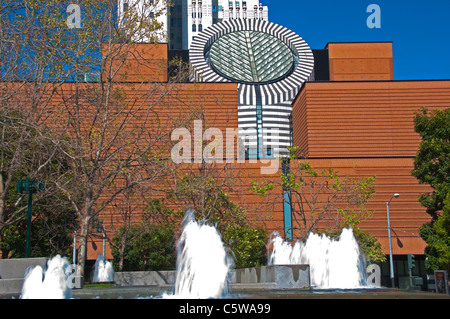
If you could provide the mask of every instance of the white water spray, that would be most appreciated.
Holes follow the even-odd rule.
[[[105,259],[103,255],[100,253],[97,257],[95,264],[92,282],[96,283],[101,282],[113,282],[114,280],[114,275],[113,266],[111,262]]]
[[[166,294],[162,297],[169,298],[198,299],[219,298],[226,296],[228,293],[228,279],[230,272],[231,265],[230,258],[228,257],[220,235],[215,228],[202,222],[195,222],[194,210],[188,210],[183,223],[183,231],[177,246],[177,267],[174,294],[170,296]]]
[[[352,229],[348,229],[343,229],[340,237],[336,239],[332,239],[324,235],[310,234],[306,242],[296,242],[293,247],[289,242],[285,242],[278,233],[274,233],[272,239],[273,249],[269,257],[269,265],[310,264],[311,285],[317,288],[326,289],[354,289],[367,287],[367,276],[364,270],[364,258],[361,253],[358,243],[354,237]]]
[[[47,262],[47,269],[45,270],[40,266],[29,267],[25,273],[24,281],[20,298],[23,299],[65,299],[71,297],[71,289],[67,283],[69,277],[72,273],[72,268],[67,259],[58,255]]]

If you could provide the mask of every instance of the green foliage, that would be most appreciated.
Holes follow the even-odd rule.
[[[113,264],[116,271],[124,271],[167,270],[174,269],[176,264],[175,233],[177,227],[182,217],[182,212],[178,210],[173,210],[165,205],[163,199],[149,199],[140,223],[132,225],[129,223],[124,224],[112,239],[112,246]],[[120,267],[121,261],[123,262],[122,267]]]
[[[30,248],[30,257],[50,257],[58,254],[69,257],[73,256],[71,246],[73,242],[72,236],[76,226],[76,216],[73,211],[67,210],[60,210],[60,208],[54,207],[49,204],[58,200],[57,196],[55,196],[33,205],[33,219],[31,225]],[[21,221],[1,229],[0,242],[2,256],[10,258],[25,258],[27,220],[24,217]]]
[[[175,236],[174,227],[168,225],[146,224],[141,224],[137,225],[132,225],[127,231],[125,235],[127,244],[124,251],[124,256],[123,271],[149,271],[168,270],[175,269],[176,263]],[[113,263],[114,269],[118,271],[119,251],[115,246],[119,246],[123,234],[124,228],[111,240],[116,244],[112,247]]]
[[[275,184],[268,182],[267,181],[261,184],[260,184],[255,181],[251,181],[250,185],[250,189],[259,194],[261,198],[262,197],[266,197],[270,191],[271,191],[275,188]]]
[[[147,206],[144,212],[144,217],[143,215],[144,222],[157,224],[164,225],[168,225],[173,226],[179,224],[183,217],[184,213],[181,209],[177,210],[168,207],[163,199],[156,199],[152,198],[148,200]]]
[[[430,194],[423,194],[420,198],[420,202],[427,208],[427,212],[434,218],[437,218],[437,214],[443,209],[443,202],[445,198],[450,190],[450,108],[445,110],[438,110],[431,112],[424,108],[416,114],[414,121],[416,132],[420,134],[422,138],[414,163],[414,169],[411,174],[418,179],[420,183],[428,184],[435,190]]]
[[[222,199],[216,203],[221,207],[221,214],[216,214],[212,216],[211,222],[216,225],[217,229],[221,233],[224,243],[231,251],[231,255],[234,260],[235,267],[239,268],[256,267],[266,265],[266,243],[268,239],[268,231],[262,227],[254,226],[249,223],[245,211],[229,199],[227,195],[220,193],[219,196]]]
[[[425,265],[428,271],[431,272],[435,270],[450,270],[450,191],[443,203],[443,210],[441,214],[430,223],[422,225],[419,230],[420,236],[424,239],[427,244],[425,251],[426,258]]]
[[[364,254],[365,257],[368,263],[380,264],[386,261],[386,256],[383,252],[383,249],[377,238],[369,233],[363,231],[358,228],[353,230],[355,238]]]
[[[416,115],[414,121],[416,132],[420,134],[422,138],[414,163],[414,169],[411,174],[417,178],[420,183],[429,184],[434,190],[430,193],[422,194],[419,198],[420,203],[427,209],[427,213],[432,217],[432,221],[428,224],[422,225],[419,230],[420,235],[426,242],[428,246],[425,251],[426,259],[426,266],[428,271],[440,269],[450,270],[450,108],[429,112],[426,108],[422,108]]]
[[[221,235],[225,245],[229,248],[236,268],[256,267],[265,265],[266,261],[266,243],[268,239],[268,231],[261,227],[253,226],[248,222],[246,214],[244,210],[229,199],[227,195],[219,190],[219,200],[215,202],[214,214],[211,214],[210,223],[216,226]]]
[[[240,226],[231,224],[226,227],[223,233],[223,239],[227,242],[232,254],[236,268],[247,268],[263,266],[267,263],[267,252],[265,244],[268,237],[268,232],[266,229],[259,227],[251,227],[248,225]]]
[[[176,231],[183,213],[179,210],[172,210],[165,205],[164,201],[157,199],[150,199],[141,224],[121,228],[120,232],[115,235],[112,241],[113,264],[116,270],[119,269],[120,249],[125,242],[123,266],[122,271],[167,270],[174,269],[176,265]],[[198,214],[197,219],[207,220],[209,224],[216,226],[226,247],[230,250],[230,256],[234,259],[235,267],[253,267],[265,265],[266,259],[266,244],[268,237],[268,231],[260,227],[254,227],[248,223],[244,210],[232,202],[225,193],[218,190],[218,196],[214,201],[210,200],[206,208],[212,212],[207,219]],[[198,182],[197,177],[185,178],[178,181],[194,180]],[[216,182],[208,178],[206,182],[212,187]],[[191,189],[186,185],[179,185],[183,189]],[[214,206],[209,209],[208,205]]]

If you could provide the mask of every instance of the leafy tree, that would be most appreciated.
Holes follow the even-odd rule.
[[[70,206],[68,212],[42,202],[52,203],[56,198],[49,198],[48,200],[37,202],[33,207],[33,217],[31,225],[30,250],[30,257],[54,256],[60,254],[71,259],[72,254],[73,232],[76,228],[76,217],[73,211],[70,213]],[[24,258],[26,247],[26,235],[27,223],[26,219],[22,219],[21,221],[3,228],[0,238],[0,244],[2,256],[10,258]]]
[[[267,250],[265,244],[267,242],[268,234],[267,230],[259,226],[252,227],[248,224],[242,224],[244,225],[230,224],[226,226],[223,232],[223,236],[225,243],[227,243],[234,261],[234,265],[236,269],[244,268],[259,267],[267,264]]]
[[[420,183],[424,184],[428,184],[433,188],[433,192],[422,194],[419,198],[420,203],[427,209],[427,213],[432,217],[430,223],[421,226],[419,230],[421,236],[428,245],[425,251],[426,259],[425,265],[429,271],[440,269],[450,270],[450,109],[430,111],[423,107],[416,115],[414,121],[416,132],[420,134],[422,138],[414,163],[414,169],[411,174],[417,178]]]
[[[115,269],[121,271],[154,271],[175,269],[176,264],[175,233],[173,226],[141,223],[141,224],[132,225],[125,235],[127,237],[125,249],[121,253],[116,247],[120,246],[121,232],[112,241],[117,245],[112,247],[112,253],[114,258],[113,263]],[[123,258],[122,264],[119,265],[120,258]]]
[[[175,249],[175,231],[180,223],[182,216],[182,212],[168,208],[162,199],[150,199],[139,224],[132,223],[132,218],[135,214],[136,206],[136,198],[133,197],[135,190],[131,189],[123,193],[123,202],[116,206],[121,217],[121,226],[110,241],[114,260],[113,261],[114,266],[117,271],[138,270],[158,270],[171,269],[175,267],[176,258]]]

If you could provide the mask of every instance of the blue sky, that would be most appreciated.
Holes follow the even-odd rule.
[[[394,80],[450,79],[450,0],[429,0],[425,1],[413,0],[349,0],[345,1],[331,0],[306,1],[300,0],[262,0],[261,2],[269,7],[269,21],[282,25],[296,32],[309,44],[312,49],[323,49],[328,42],[338,42],[393,41],[394,59]],[[378,4],[381,9],[381,29],[371,29],[367,27],[366,21],[370,14],[365,11],[370,4]]]

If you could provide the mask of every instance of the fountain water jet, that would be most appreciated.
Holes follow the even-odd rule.
[[[113,282],[114,280],[114,275],[113,266],[111,262],[105,259],[103,255],[100,253],[97,257],[95,264],[92,282],[96,283],[101,282]]]
[[[65,299],[71,297],[71,289],[68,284],[68,279],[72,272],[72,268],[67,259],[58,255],[47,262],[47,269],[45,270],[40,266],[30,267],[26,270],[20,298],[23,299]]]
[[[203,222],[199,222],[195,221],[194,211],[190,208],[186,213],[183,223],[183,230],[177,246],[177,267],[174,291],[173,295],[164,294],[163,298],[204,299],[225,297],[228,293],[228,282],[232,263],[230,258],[228,257],[220,235],[215,228]]]
[[[364,270],[365,259],[353,234],[353,229],[348,229],[343,229],[341,235],[336,239],[332,239],[324,235],[320,235],[311,233],[305,242],[298,241],[293,246],[288,242],[284,241],[278,233],[273,233],[271,241],[273,248],[269,257],[269,265],[283,265],[306,264],[310,264],[310,274],[311,286],[322,289],[355,289],[367,287],[367,275]]]

